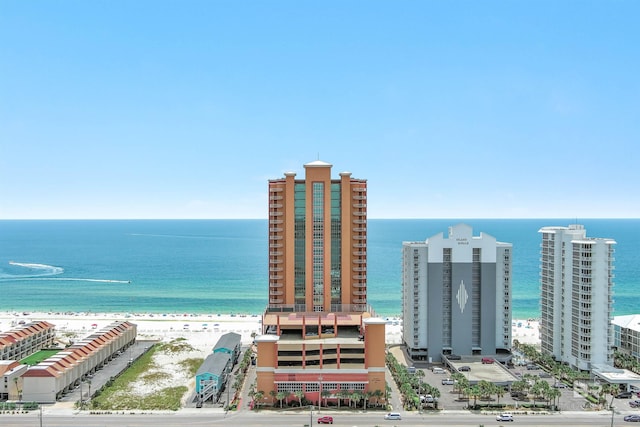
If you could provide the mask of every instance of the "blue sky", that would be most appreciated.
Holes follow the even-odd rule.
[[[334,164],[334,174],[347,170],[369,182],[369,218],[543,218],[638,217],[640,212],[640,50],[639,1],[180,1],[5,1],[0,2],[0,219],[75,218],[267,218],[267,181],[291,170],[304,177],[304,163],[318,159]]]

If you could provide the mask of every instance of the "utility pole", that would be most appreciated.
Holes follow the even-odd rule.
[[[323,378],[321,374],[319,377],[319,391],[318,398],[319,396],[318,403],[318,414],[320,414],[321,403],[322,395],[322,382]]]

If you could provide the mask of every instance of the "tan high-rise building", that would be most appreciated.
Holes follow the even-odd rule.
[[[367,189],[366,180],[351,178],[351,173],[342,172],[339,179],[331,179],[331,165],[320,160],[305,164],[306,180],[295,179],[295,173],[286,173],[284,178],[269,181],[269,309],[299,312],[366,311],[366,275],[367,259],[366,255]]]
[[[274,403],[273,391],[286,393],[288,399],[296,399],[296,393],[302,392],[308,401],[337,404],[341,392],[378,392],[378,400],[383,399],[385,387],[385,320],[374,318],[367,304],[367,180],[351,178],[351,173],[343,172],[338,179],[331,179],[331,165],[320,160],[305,164],[305,179],[296,179],[296,173],[286,172],[284,178],[269,180],[269,302],[263,317],[263,335],[256,338],[258,353],[256,391],[262,391],[264,403]]]

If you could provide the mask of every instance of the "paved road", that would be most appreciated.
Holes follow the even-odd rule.
[[[248,427],[271,426],[301,426],[308,425],[311,419],[316,426],[316,413],[303,412],[287,413],[267,411],[250,411],[224,413],[218,410],[186,410],[170,413],[121,414],[115,415],[65,414],[48,413],[45,408],[41,425],[38,411],[29,414],[9,415],[0,415],[0,425],[8,427],[38,426],[49,427],[75,426],[88,427],[119,426],[139,427],[178,426],[241,426]],[[429,425],[450,426],[497,426],[510,424],[497,422],[494,415],[485,415],[455,412],[432,414],[403,413],[402,421],[384,421],[382,412],[368,412],[366,413],[334,413],[334,426],[354,427],[363,426],[404,426],[408,427]],[[611,415],[605,412],[595,413],[579,413],[569,412],[556,415],[514,415],[515,420],[513,424],[519,426],[554,426],[577,427],[592,426],[611,427]],[[621,426],[627,424],[622,419],[622,415],[615,413],[613,426]],[[324,411],[322,415],[330,414]]]

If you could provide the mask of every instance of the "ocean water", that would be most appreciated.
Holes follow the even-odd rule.
[[[260,314],[266,306],[268,285],[267,220],[102,220],[34,221],[0,220],[0,310],[33,311],[192,313],[219,313]],[[402,242],[423,240],[442,231],[446,234],[449,226],[462,222],[472,225],[475,236],[482,232],[513,244],[513,318],[539,317],[539,230],[542,226],[567,225],[577,221],[564,219],[545,219],[489,220],[485,219],[391,220],[368,221],[368,301],[379,315],[392,316],[401,314],[401,258]],[[640,312],[640,253],[635,245],[640,239],[640,219],[591,219],[578,222],[585,225],[588,236],[616,239],[615,316]]]

